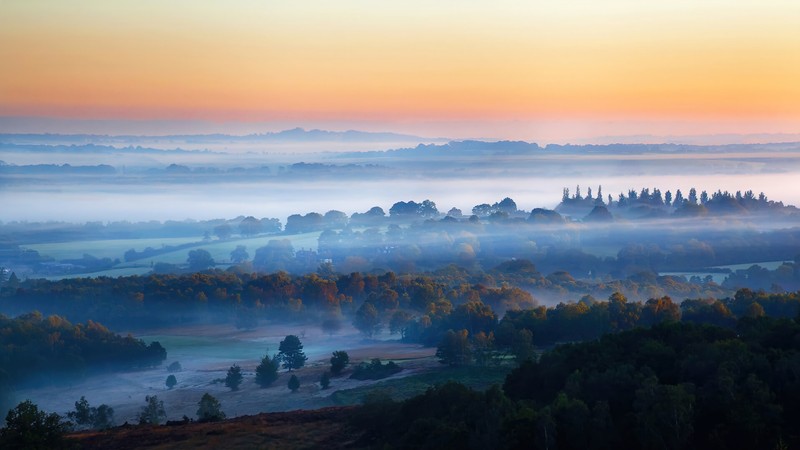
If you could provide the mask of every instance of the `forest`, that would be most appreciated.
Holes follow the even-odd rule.
[[[497,386],[481,393],[454,382],[430,388],[425,394],[398,403],[378,394],[368,399],[362,408],[354,412],[351,419],[363,432],[363,447],[424,448],[648,449],[708,448],[712,449],[793,448],[800,444],[798,430],[800,390],[800,324],[797,319],[747,318],[732,321],[730,328],[669,321],[647,329],[641,328],[606,335],[590,342],[560,345],[542,354],[538,361],[528,360],[510,373],[501,388]]]

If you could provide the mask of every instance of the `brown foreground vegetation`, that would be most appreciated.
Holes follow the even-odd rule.
[[[243,416],[219,422],[209,423],[187,422],[172,422],[164,426],[122,426],[106,431],[81,432],[70,435],[70,439],[76,441],[82,449],[110,449],[123,450],[146,449],[156,450],[179,449],[285,449],[324,448],[328,449],[353,448],[361,433],[349,426],[346,419],[355,407],[330,407],[317,410],[303,410]]]

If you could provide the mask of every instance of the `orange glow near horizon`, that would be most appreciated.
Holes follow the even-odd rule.
[[[217,121],[320,120],[422,120],[521,121],[542,119],[607,118],[706,120],[779,120],[800,125],[800,6],[790,1],[724,1],[582,0],[519,2],[441,1],[434,5],[417,0],[388,5],[356,0],[264,3],[247,0],[222,3],[206,1],[158,3],[153,1],[77,2],[11,0],[0,5],[0,55],[6,69],[0,72],[0,116],[137,119],[197,119]]]

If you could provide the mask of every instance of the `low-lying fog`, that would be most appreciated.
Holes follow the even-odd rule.
[[[562,188],[602,186],[604,198],[648,187],[687,193],[691,187],[712,193],[718,190],[764,192],[770,199],[800,206],[800,189],[796,188],[800,172],[800,144],[716,147],[632,146],[539,148],[535,144],[466,142],[416,148],[417,143],[432,142],[411,137],[319,132],[329,141],[315,141],[316,132],[291,130],[282,141],[235,140],[230,145],[255,145],[262,151],[245,153],[233,148],[220,148],[215,136],[178,136],[179,142],[167,141],[165,148],[179,144],[193,152],[158,150],[159,139],[97,136],[2,135],[0,173],[1,221],[128,221],[230,218],[242,215],[279,218],[283,223],[289,214],[338,210],[350,215],[379,205],[386,210],[397,201],[431,199],[442,213],[455,206],[468,215],[474,205],[495,202],[507,196],[515,200],[520,209],[552,208],[560,201]],[[363,150],[396,148],[405,143],[405,150],[369,153]],[[95,171],[82,171],[74,166],[93,166],[110,165]],[[126,147],[122,144],[151,146],[157,149]],[[213,147],[215,152],[194,151]]]
[[[621,192],[644,187],[659,187],[662,191],[680,189],[686,194],[691,187],[711,193],[719,189],[731,191],[753,189],[756,193],[763,192],[771,199],[800,206],[800,190],[796,187],[800,173],[742,174],[712,174],[702,177],[660,174],[653,172],[628,176],[586,175],[556,175],[548,177],[505,177],[500,175],[495,178],[418,178],[317,180],[311,177],[288,181],[238,182],[234,181],[211,184],[174,184],[100,185],[69,184],[10,186],[3,188],[0,194],[3,205],[1,221],[66,221],[71,222],[127,220],[131,221],[230,218],[240,216],[275,217],[285,224],[286,217],[294,213],[324,212],[334,209],[350,214],[365,211],[374,206],[381,206],[386,212],[396,201],[431,199],[442,213],[455,206],[468,215],[474,205],[485,203],[494,203],[505,197],[513,198],[520,209],[553,208],[561,201],[561,189],[568,186],[572,191],[576,184],[602,186],[604,194],[616,197]]]
[[[375,381],[349,380],[349,368],[342,377],[333,377],[329,390],[320,390],[319,383],[322,372],[330,368],[329,360],[333,351],[344,350],[350,355],[351,364],[377,357],[383,360],[418,360],[414,363],[400,365],[408,368],[394,377],[407,376],[426,364],[438,364],[432,357],[436,349],[396,342],[397,336],[385,335],[378,337],[387,341],[366,341],[352,327],[346,327],[331,338],[314,326],[264,326],[252,331],[238,331],[231,325],[209,325],[160,330],[156,335],[137,336],[149,342],[157,339],[167,350],[167,359],[162,366],[153,369],[118,373],[102,373],[71,384],[17,390],[14,394],[19,401],[30,399],[42,409],[63,414],[74,409],[74,403],[84,395],[92,407],[105,403],[114,408],[116,424],[138,423],[138,415],[145,404],[145,396],[154,395],[164,402],[168,420],[179,420],[184,416],[195,418],[200,398],[206,391],[219,400],[228,417],[265,412],[318,408],[331,405],[330,395],[337,390],[355,388]],[[261,388],[254,382],[254,372],[263,355],[277,353],[280,341],[288,334],[294,334],[301,338],[308,360],[305,367],[294,372],[301,381],[301,389],[293,395],[287,387],[289,373],[281,368],[279,379],[267,388]],[[222,382],[229,367],[237,363],[242,369],[244,379],[238,391],[232,391]],[[174,373],[178,384],[171,389],[166,388],[167,366],[176,360],[181,364],[182,370]]]

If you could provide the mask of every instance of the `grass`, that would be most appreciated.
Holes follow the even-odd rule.
[[[423,393],[430,387],[451,381],[455,381],[477,390],[485,390],[495,384],[502,385],[507,374],[512,370],[511,366],[478,368],[474,367],[450,367],[410,376],[388,380],[367,386],[351,389],[338,391],[331,395],[331,400],[337,405],[351,405],[360,404],[365,395],[371,392],[378,391],[387,394],[394,400],[404,400]]]
[[[80,259],[85,253],[100,258],[123,259],[123,253],[132,248],[140,251],[148,247],[159,248],[163,245],[177,245],[199,241],[201,239],[194,237],[185,237],[183,238],[157,238],[135,239],[118,239],[87,241],[73,241],[57,243],[31,244],[23,244],[21,247],[38,251],[42,255],[50,256],[57,260],[70,259]]]
[[[186,264],[189,251],[196,249],[205,249],[219,263],[218,268],[226,269],[225,263],[230,260],[230,253],[239,245],[245,245],[251,258],[255,255],[256,249],[267,245],[270,240],[289,238],[295,251],[303,249],[316,251],[320,231],[293,235],[271,235],[222,241],[215,240],[204,242],[195,237],[175,238],[122,239],[87,241],[74,241],[58,243],[34,244],[24,244],[23,248],[35,250],[44,256],[49,256],[58,261],[69,259],[81,259],[85,253],[100,258],[120,259],[121,263],[108,270],[46,277],[53,280],[78,277],[86,277],[143,275],[151,270],[151,265],[159,262],[178,265]],[[141,251],[148,247],[159,249],[164,246],[187,244],[196,243],[196,245],[131,262],[124,262],[124,253],[130,249]]]

